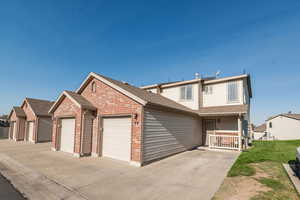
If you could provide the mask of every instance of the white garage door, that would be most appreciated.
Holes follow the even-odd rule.
[[[14,122],[13,125],[13,139],[15,139],[16,141],[17,135],[17,122]]]
[[[30,142],[34,142],[33,136],[34,134],[33,135],[34,131],[34,122],[28,122],[28,139]]]
[[[75,119],[73,118],[69,118],[71,119],[62,119],[61,122],[61,135],[60,146],[60,150],[65,152],[72,153],[74,152],[74,145],[75,127]]]
[[[118,118],[104,118],[103,121],[103,156],[126,161],[130,161],[131,145],[131,118],[127,117],[120,117]]]

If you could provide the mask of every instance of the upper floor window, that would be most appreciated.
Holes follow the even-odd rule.
[[[228,102],[230,103],[234,102],[238,102],[239,101],[238,90],[238,82],[229,82],[228,85]]]
[[[206,86],[204,87],[204,91],[206,95],[214,93],[213,92],[213,86],[211,85]]]
[[[92,82],[91,86],[91,90],[94,94],[96,91],[96,83],[94,82]]]
[[[185,85],[187,86],[182,86],[180,89],[180,99],[183,100],[192,100],[193,96],[192,91],[192,85]]]
[[[272,128],[272,122],[269,122],[269,128]]]

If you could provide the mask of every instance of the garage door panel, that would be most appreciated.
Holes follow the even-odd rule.
[[[65,152],[72,153],[74,152],[74,145],[75,127],[75,119],[73,118],[69,118],[71,119],[62,119],[61,122],[61,135],[60,146],[60,150]]]
[[[103,121],[103,156],[126,161],[130,161],[131,143],[131,118],[127,117],[127,118],[122,117],[124,118],[104,118]]]
[[[34,142],[33,135],[34,137],[34,122],[28,122],[28,139],[30,142]]]

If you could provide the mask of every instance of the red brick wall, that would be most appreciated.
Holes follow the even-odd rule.
[[[108,115],[131,114],[138,114],[137,119],[133,119],[132,124],[132,135],[131,160],[139,162],[141,161],[141,145],[142,123],[142,105],[141,105],[130,98],[121,93],[102,82],[96,79],[92,79],[86,87],[81,94],[93,104],[97,109],[97,115]],[[93,153],[98,153],[97,148],[100,139],[100,135],[96,135],[101,131],[94,131],[93,139],[93,145],[92,149]],[[94,81],[96,85],[96,91],[94,94],[91,90],[91,85]],[[96,119],[94,129],[100,130],[98,126],[97,128],[98,120]]]
[[[34,125],[33,130],[34,132],[32,140],[35,141],[36,141],[37,135],[36,136],[37,132],[37,118],[34,114],[32,110],[28,104],[29,103],[25,102],[22,107],[22,108],[24,111],[26,115],[25,129],[24,134],[24,138],[28,138],[29,140],[28,135],[28,121],[34,121]]]
[[[76,124],[75,133],[75,148],[74,153],[79,153],[80,151],[80,145],[81,123],[82,113],[81,109],[68,98],[66,96],[56,109],[53,115],[54,118],[53,123],[52,145],[52,147],[58,150],[59,148],[59,129],[58,124],[59,120],[58,118],[75,116],[75,126]]]
[[[25,112],[27,121],[35,121],[36,119],[36,117],[33,112],[29,105],[28,105],[26,101],[23,106],[22,107],[22,108],[24,111]]]
[[[16,133],[16,136],[13,136],[13,138],[15,137],[17,141],[23,140],[24,139],[25,125],[25,119],[23,118],[17,117],[15,112],[14,110],[10,118],[10,121],[15,121],[16,123],[16,127],[17,129],[15,133]]]
[[[9,120],[12,121],[16,121],[18,118],[16,115],[15,111],[13,111],[11,116]]]

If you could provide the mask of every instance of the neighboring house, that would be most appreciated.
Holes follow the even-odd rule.
[[[83,155],[102,156],[127,161],[134,165],[140,166],[149,162],[202,145],[206,144],[207,133],[223,135],[247,136],[251,92],[250,79],[249,75],[244,75],[228,78],[209,80],[198,79],[161,85],[140,88],[91,72],[76,92],[64,91],[48,112],[53,115],[53,125],[52,146],[53,150],[68,152],[78,157]]]
[[[266,123],[262,124],[256,127],[254,127],[253,132],[253,139],[256,140],[260,140],[265,138],[266,136],[266,124],[264,124]]]
[[[52,135],[52,116],[48,112],[50,108],[54,102],[38,99],[29,98],[25,98],[25,99],[20,107],[14,107],[9,116],[11,122],[10,137],[16,141],[25,140],[34,143],[51,141]]]
[[[268,138],[272,138],[278,140],[291,140],[300,139],[300,114],[278,114],[280,115],[273,116],[266,120],[266,130],[268,137]]]

